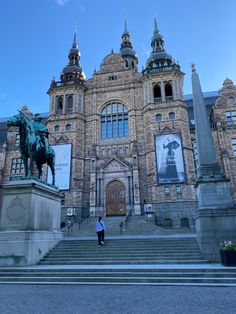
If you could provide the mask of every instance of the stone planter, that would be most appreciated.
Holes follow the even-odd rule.
[[[224,250],[220,250],[221,260],[222,264],[225,266],[236,266],[236,251]]]

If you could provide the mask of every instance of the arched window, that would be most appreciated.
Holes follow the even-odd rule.
[[[175,120],[175,113],[174,112],[170,112],[168,115],[168,119],[171,120]]]
[[[67,98],[66,113],[69,114],[71,114],[73,109],[73,95],[72,97],[71,95],[67,97]]]
[[[102,111],[101,116],[101,137],[102,139],[109,138],[128,137],[129,132],[128,125],[128,112],[126,106],[120,103],[113,102],[115,103],[110,103],[105,106]]]
[[[70,124],[66,124],[66,131],[71,131],[72,129],[72,125]]]
[[[166,218],[165,220],[164,218],[164,226],[167,227],[171,228],[172,226],[172,220],[170,218]]]
[[[181,227],[189,227],[189,222],[188,218],[182,218],[181,221]]]
[[[167,97],[171,97],[169,96],[173,97],[172,87],[170,83],[168,81],[165,85],[165,96]]]
[[[63,97],[59,97],[57,100],[56,113],[57,114],[62,114],[63,106]]]
[[[54,131],[57,133],[60,132],[60,126],[59,125],[55,125],[54,127]]]
[[[134,61],[132,59],[131,64],[131,68],[134,68]]]
[[[129,65],[128,60],[125,60],[125,66],[127,69]]]
[[[159,85],[157,84],[155,84],[153,88],[154,100],[157,99],[161,98],[161,89]]]
[[[156,122],[158,122],[162,121],[162,114],[157,114],[156,117]]]

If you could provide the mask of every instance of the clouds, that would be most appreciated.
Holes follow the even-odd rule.
[[[81,1],[75,0],[55,0],[56,4],[60,6],[60,7],[64,7],[68,5],[70,2],[70,7],[72,8],[73,6],[77,6],[81,12],[84,12],[85,11],[85,7],[81,4]]]
[[[70,0],[56,0],[56,2],[58,5],[62,7],[66,5],[69,1]]]

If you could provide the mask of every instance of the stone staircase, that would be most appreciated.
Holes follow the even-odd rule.
[[[202,260],[200,251],[195,237],[167,238],[141,238],[136,237],[132,238],[110,238],[105,240],[105,245],[101,247],[98,247],[96,238],[88,240],[83,240],[77,239],[73,240],[66,239],[62,241],[40,261],[40,265],[111,265],[146,264],[176,264],[180,263],[185,264],[196,264],[205,263],[208,261]]]
[[[189,229],[179,230],[165,229],[155,226],[153,222],[145,221],[143,217],[132,217],[127,229],[120,235],[119,224],[123,217],[105,217],[106,229],[105,245],[98,248],[95,230],[95,218],[91,219],[80,228],[74,225],[68,238],[65,230],[65,238],[40,261],[39,265],[15,268],[10,267],[0,268],[0,284],[41,284],[74,285],[169,285],[174,286],[178,285],[197,286],[236,286],[236,267],[225,267],[219,264],[211,264],[201,258],[199,247],[194,234]]]

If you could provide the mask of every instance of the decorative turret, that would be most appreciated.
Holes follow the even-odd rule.
[[[125,64],[127,68],[135,68],[138,63],[138,59],[136,55],[136,53],[133,49],[130,35],[127,29],[126,19],[125,22],[125,27],[124,31],[122,35],[122,41],[121,45],[120,52],[121,57],[125,60]]]
[[[80,52],[78,48],[77,40],[76,36],[76,32],[75,31],[74,36],[72,47],[69,52],[68,58],[69,60],[68,65],[63,68],[62,72],[60,77],[62,82],[78,80],[85,81],[86,79],[85,75],[80,64]]]
[[[157,24],[156,18],[155,17],[154,24],[154,31],[151,42],[152,51],[146,63],[146,69],[142,72],[148,72],[146,73],[153,72],[158,72],[174,70],[180,70],[180,68],[179,64],[174,61],[171,55],[169,55],[166,51],[164,47],[164,41],[163,37],[160,33]]]

